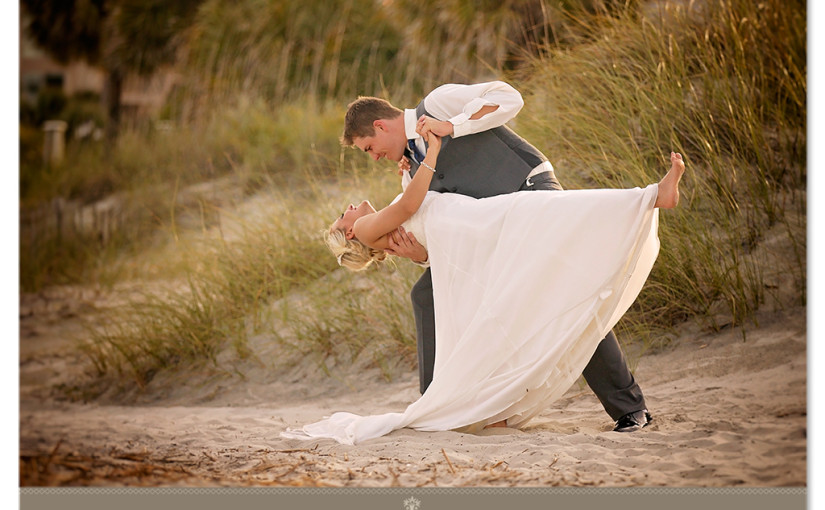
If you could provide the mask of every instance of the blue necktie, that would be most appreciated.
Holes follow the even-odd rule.
[[[408,147],[412,156],[416,163],[420,164],[423,160],[425,156],[419,150],[413,139],[408,139]]]

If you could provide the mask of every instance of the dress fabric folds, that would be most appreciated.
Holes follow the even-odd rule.
[[[658,209],[654,208],[658,188],[656,184],[643,188],[613,190],[531,191],[478,199],[455,194],[428,193],[418,212],[403,225],[428,249],[432,275],[436,328],[436,351],[433,381],[425,393],[402,412],[365,416],[342,412],[298,429],[287,429],[281,436],[300,439],[331,438],[343,444],[355,444],[406,427],[424,431],[463,430],[473,432],[487,424],[506,419],[508,426],[519,428],[565,393],[581,374],[597,346],[636,299],[658,255]]]

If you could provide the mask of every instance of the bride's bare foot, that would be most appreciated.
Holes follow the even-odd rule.
[[[493,428],[505,428],[507,427],[506,420],[503,420],[498,422],[489,424],[484,427],[484,429]]]
[[[671,152],[671,168],[664,177],[658,184],[658,195],[654,207],[668,209],[676,207],[679,201],[679,190],[678,188],[679,182],[685,170],[685,166],[681,154],[677,153]]]

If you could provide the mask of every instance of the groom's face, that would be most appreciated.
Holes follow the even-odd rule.
[[[375,130],[373,136],[361,137],[353,137],[353,144],[368,154],[376,161],[385,158],[396,162],[400,161],[404,154],[404,150],[406,146],[406,136],[402,134],[400,136],[392,130],[390,126],[383,120],[376,120],[374,124]]]

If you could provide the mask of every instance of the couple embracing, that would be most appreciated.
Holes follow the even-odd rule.
[[[660,182],[640,189],[563,191],[550,162],[541,152],[505,125],[524,106],[520,92],[502,81],[470,85],[448,84],[431,91],[414,109],[400,110],[381,98],[361,97],[348,106],[342,143],[359,148],[376,160],[384,158],[398,162],[404,192],[379,212],[367,201],[349,206],[331,226],[325,241],[342,266],[356,271],[383,260],[388,253],[408,258],[427,268],[411,291],[417,334],[421,397],[402,412],[363,416],[340,411],[321,421],[284,432],[282,436],[304,439],[326,437],[350,445],[406,427],[424,431],[449,430],[476,431],[486,427],[521,427],[556,400],[582,375],[615,423],[613,431],[634,432],[651,422],[642,391],[632,375],[612,329],[640,292],[658,253],[658,208],[675,208],[679,198],[678,185],[685,168],[681,155],[671,152],[671,168]]]

